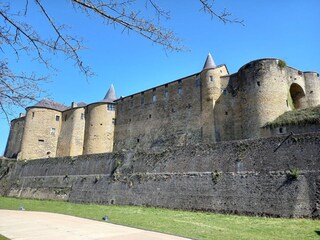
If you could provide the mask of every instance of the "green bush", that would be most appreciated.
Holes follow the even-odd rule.
[[[278,63],[278,67],[282,69],[287,66],[286,62],[282,60],[279,60]]]

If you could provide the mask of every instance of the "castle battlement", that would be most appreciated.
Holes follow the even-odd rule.
[[[320,85],[319,74],[314,72],[303,72],[288,66],[281,59],[269,58],[255,60],[244,65],[236,73],[230,74],[225,64],[217,65],[209,53],[202,71],[125,97],[117,99],[113,85],[103,99],[91,104],[73,103],[71,107],[67,107],[55,102],[45,99],[35,105],[26,108],[26,116],[12,120],[10,135],[5,153],[5,157],[14,157],[20,159],[32,159],[48,157],[72,156],[117,151],[129,149],[156,151],[172,146],[183,146],[191,144],[210,143],[242,139],[252,139],[270,136],[263,127],[287,111],[320,105]]]

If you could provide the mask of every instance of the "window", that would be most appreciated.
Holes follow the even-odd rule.
[[[141,106],[143,106],[145,102],[144,99],[144,93],[142,91],[141,96]]]
[[[209,77],[211,82],[214,80],[213,77],[214,76],[211,76]]]
[[[226,96],[227,94],[227,90],[225,88],[223,91],[223,95]]]
[[[84,113],[81,113],[81,120],[85,119],[84,118]]]
[[[154,104],[157,100],[156,91],[156,89],[153,89],[152,101]]]
[[[55,128],[51,128],[50,133],[51,135],[55,136],[56,130]]]
[[[197,88],[201,86],[201,82],[200,79],[196,79],[196,86]]]
[[[129,105],[131,109],[133,106],[133,96],[131,96],[130,105]]]
[[[178,82],[178,94],[181,95],[182,93],[182,83],[180,79]]]
[[[56,117],[56,121],[60,121],[60,116],[58,115],[56,115],[55,119]]]
[[[32,112],[32,118],[34,118],[35,114],[36,113]]]
[[[115,111],[115,105],[113,104],[107,104],[107,110],[110,111]]]
[[[112,124],[115,125],[116,123],[116,119],[114,118],[112,118]]]
[[[164,93],[166,99],[168,96],[168,84],[166,84],[165,86]]]
[[[257,83],[258,86],[261,86],[261,84],[259,80]]]
[[[44,140],[42,139],[38,139],[38,142],[44,142]]]
[[[67,113],[64,117],[64,121],[67,121],[67,116],[68,118]]]

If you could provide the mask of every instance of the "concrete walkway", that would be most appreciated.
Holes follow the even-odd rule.
[[[104,239],[123,240],[142,240],[146,239],[159,240],[182,240],[187,238],[183,238],[170,235],[147,231],[108,223],[85,219],[66,215],[50,213],[25,211],[0,210],[0,234],[14,240],[55,240],[59,239],[68,240],[100,240]]]

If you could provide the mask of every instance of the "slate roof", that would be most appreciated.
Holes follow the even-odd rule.
[[[78,104],[77,102],[77,107],[85,107],[87,104],[83,102],[79,102]]]
[[[105,102],[112,103],[117,99],[115,91],[113,84],[112,83],[107,93],[104,98],[101,102]]]
[[[68,109],[68,107],[64,105],[57,102],[55,102],[49,99],[44,99],[40,101],[34,105],[28,108],[36,107],[45,108],[47,108],[52,109],[60,111],[64,111],[64,110]]]
[[[209,69],[213,69],[217,67],[210,53],[209,53],[206,60],[204,65],[203,70]]]

